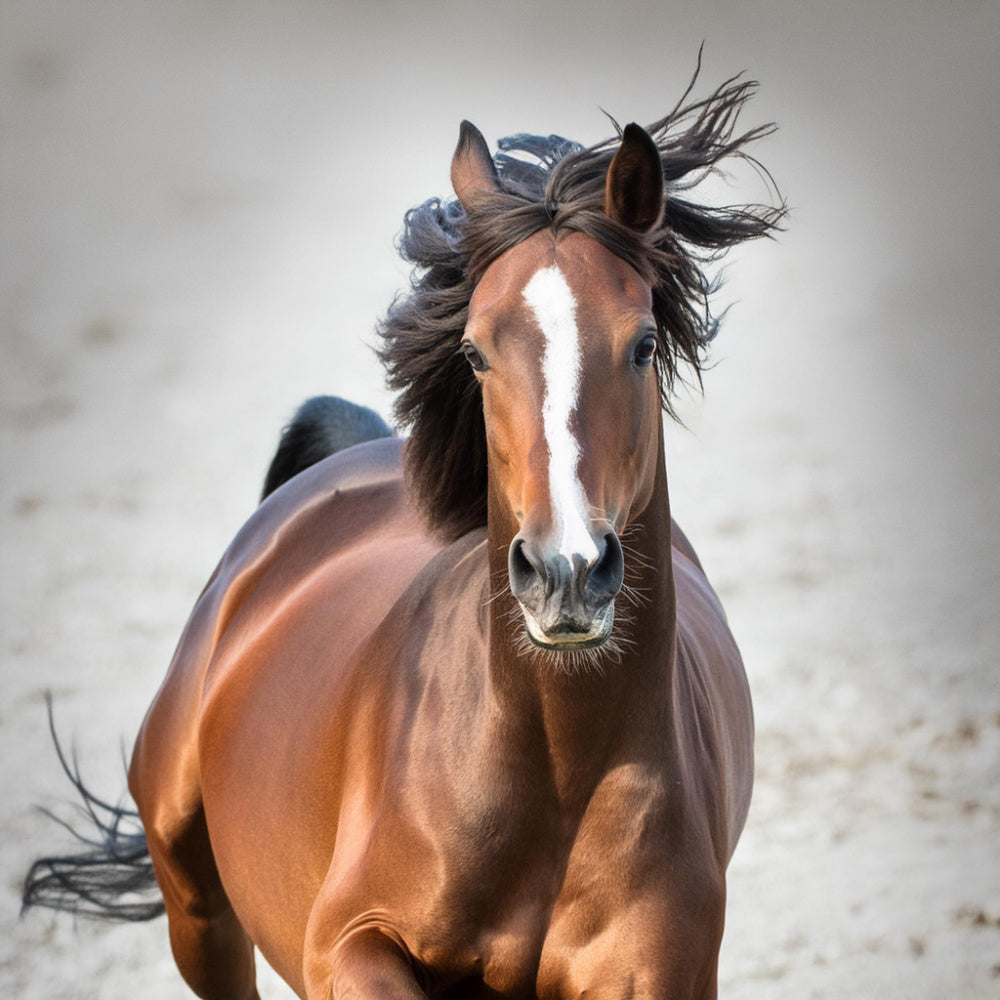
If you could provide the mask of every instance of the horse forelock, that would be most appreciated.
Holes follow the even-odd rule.
[[[671,388],[685,368],[699,384],[706,351],[718,328],[709,301],[717,286],[704,269],[736,244],[774,233],[785,213],[784,203],[708,207],[680,197],[729,157],[746,159],[768,175],[743,147],[774,130],[769,124],[736,134],[737,116],[757,85],[734,77],[705,99],[684,104],[694,80],[674,110],[646,128],[659,148],[667,192],[666,207],[660,224],[651,233],[636,233],[604,213],[604,186],[609,164],[618,146],[617,136],[587,148],[558,136],[517,135],[500,141],[495,160],[501,189],[483,195],[467,213],[458,202],[431,199],[407,213],[399,243],[400,256],[416,266],[409,294],[398,297],[379,326],[379,356],[386,367],[388,387],[398,391],[395,414],[400,425],[409,429],[406,469],[415,497],[434,528],[451,538],[487,523],[487,454],[480,388],[459,350],[475,285],[486,269],[537,232],[548,229],[556,240],[571,232],[585,233],[634,268],[651,287],[659,343],[656,360],[664,409],[671,413]]]

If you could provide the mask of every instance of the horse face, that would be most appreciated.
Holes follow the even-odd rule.
[[[507,516],[515,533],[508,552],[509,585],[523,612],[528,634],[536,645],[561,651],[602,646],[613,632],[615,599],[623,584],[624,562],[619,532],[650,502],[660,444],[660,398],[653,358],[656,342],[650,290],[636,271],[589,235],[541,230],[502,255],[485,270],[471,298],[463,348],[481,383],[490,463],[490,516]],[[605,177],[604,212],[619,225],[644,233],[659,224],[665,202],[662,166],[657,145],[640,126],[629,124]],[[454,190],[467,211],[502,185],[482,134],[464,121],[451,169]]]
[[[510,587],[523,612],[528,634],[536,645],[554,649],[581,649],[603,645],[613,632],[615,598],[623,583],[624,563],[619,534],[650,501],[660,444],[660,398],[653,358],[656,340],[649,288],[631,267],[587,235],[572,232],[557,241],[550,232],[539,232],[504,255],[486,270],[472,298],[463,348],[481,384],[490,464],[490,503],[509,518],[515,532],[508,554]]]

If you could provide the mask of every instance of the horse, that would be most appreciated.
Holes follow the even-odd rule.
[[[735,77],[701,100],[682,99],[667,116],[645,129],[632,122],[595,147],[531,134],[502,139],[494,157],[478,128],[463,121],[450,169],[455,199],[432,199],[407,213],[401,251],[418,268],[409,294],[396,300],[381,323],[379,350],[406,439],[342,401],[311,401],[285,431],[260,504],[226,552],[197,602],[135,743],[127,778],[142,827],[125,833],[126,809],[105,805],[105,840],[86,855],[36,863],[24,900],[45,905],[45,882],[59,881],[62,906],[105,911],[154,877],[159,897],[135,918],[166,911],[173,954],[183,980],[203,1000],[256,998],[255,948],[300,997],[381,1000],[485,998],[715,998],[728,864],[747,816],[753,778],[753,716],[745,670],[723,610],[691,544],[671,517],[662,419],[683,366],[699,375],[715,328],[705,264],[732,246],[777,230],[784,205],[706,207],[683,197],[693,181],[771,130],[770,124],[738,134],[735,119],[756,85]]]

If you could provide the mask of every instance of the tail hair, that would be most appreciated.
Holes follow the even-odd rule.
[[[375,411],[334,396],[315,396],[301,405],[289,424],[283,429],[278,448],[267,473],[261,497],[261,501],[301,471],[343,449],[374,439],[392,436],[393,431]]]
[[[41,810],[71,834],[85,848],[77,852],[40,858],[31,865],[25,879],[22,896],[22,914],[31,907],[49,908],[88,918],[127,922],[147,921],[164,914],[164,906],[152,866],[146,840],[137,811],[122,805],[113,805],[95,796],[83,783],[75,753],[68,761],[57,736],[53,719],[51,695],[46,694],[50,731],[61,766],[78,793],[77,811],[88,821],[90,830],[84,833],[46,809]]]

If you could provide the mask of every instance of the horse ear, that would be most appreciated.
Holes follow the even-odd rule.
[[[461,123],[459,140],[453,158],[451,168],[451,179],[454,190],[461,204],[467,209],[478,195],[500,190],[500,180],[486,142],[480,131],[466,119]]]
[[[649,231],[660,221],[664,206],[664,186],[662,165],[658,148],[649,134],[637,124],[631,123],[624,128],[621,144],[608,169],[605,188],[605,213],[614,220],[630,228],[643,232]]]

